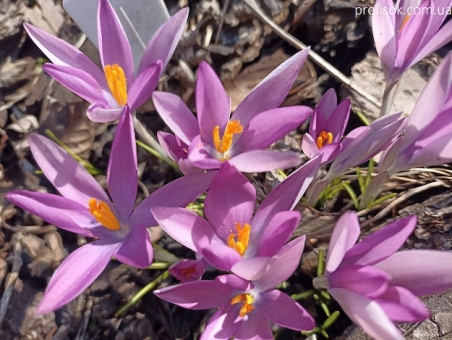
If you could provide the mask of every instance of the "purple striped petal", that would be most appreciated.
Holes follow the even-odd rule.
[[[87,110],[87,115],[90,120],[99,123],[106,123],[114,121],[120,118],[121,113],[123,112],[123,108],[106,108],[101,105],[97,104],[92,104]]]
[[[161,66],[160,62],[150,65],[140,73],[138,75],[132,83],[128,92],[128,97],[127,101],[131,111],[134,111],[146,102],[151,96],[153,91],[156,87],[158,83],[161,70]]]
[[[244,127],[259,113],[279,107],[286,97],[291,88],[309,53],[309,48],[297,53],[283,63],[273,71],[254,88],[244,99],[238,106],[232,117],[235,120],[239,120]]]
[[[253,312],[249,314],[247,318],[244,318],[240,326],[234,335],[234,340],[249,340],[253,339],[258,340],[272,340],[274,339],[272,331],[268,323],[267,319],[263,317],[261,313],[257,311],[253,311]]]
[[[262,172],[271,171],[277,169],[285,169],[293,167],[296,167],[301,164],[301,160],[297,153],[289,151],[256,150],[253,150],[242,153],[231,158],[228,162],[242,172],[246,172],[250,173],[255,172]]]
[[[197,120],[191,111],[179,96],[169,93],[155,91],[152,97],[157,111],[168,127],[185,143],[189,145],[191,142],[200,132]]]
[[[70,254],[62,263],[55,272],[50,281],[46,289],[45,294],[38,307],[35,313],[42,314],[49,313],[61,307],[71,301],[89,287],[105,268],[116,251],[119,245],[116,243],[103,243],[98,241],[87,244],[79,248]]]
[[[417,54],[417,56],[411,63],[412,66],[419,61],[440,48],[452,40],[452,22],[449,21],[443,25],[439,31],[435,34],[434,39],[429,39],[426,43]]]
[[[125,264],[133,267],[145,269],[152,263],[153,257],[153,250],[151,242],[147,230],[140,230],[136,229],[131,231],[124,239],[121,244],[115,256],[117,260]]]

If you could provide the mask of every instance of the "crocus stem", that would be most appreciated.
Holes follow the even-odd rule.
[[[295,294],[291,295],[291,298],[297,301],[300,300],[308,298],[314,295],[316,291],[317,290],[307,290],[309,291],[305,291],[302,293]]]
[[[168,268],[170,264],[169,263],[161,262],[153,262],[148,268],[148,269],[155,270],[163,270]]]
[[[381,117],[390,113],[390,110],[394,101],[395,95],[397,91],[399,85],[399,81],[386,87],[383,95],[382,104],[380,112],[380,117]]]
[[[141,289],[130,301],[123,306],[115,313],[115,317],[119,316],[130,308],[132,307],[138,302],[148,293],[154,289],[164,280],[169,277],[169,273],[170,272],[166,271],[161,274],[161,275]]]

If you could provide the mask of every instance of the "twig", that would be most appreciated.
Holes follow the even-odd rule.
[[[146,50],[146,45],[139,34],[132,22],[124,10],[122,6],[118,9],[120,9],[121,13],[124,17],[124,18],[131,29],[133,33],[136,37],[138,41],[143,49],[144,50]]]
[[[317,64],[339,81],[348,89],[356,93],[378,108],[381,107],[380,101],[360,88],[353,84],[351,80],[329,63],[318,54],[311,49],[309,52],[309,57]],[[303,50],[307,48],[306,45],[287,32],[268,17],[262,10],[255,0],[242,0],[248,5],[258,18],[271,27],[275,32],[279,36],[298,49]]]

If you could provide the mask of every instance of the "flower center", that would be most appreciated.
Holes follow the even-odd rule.
[[[404,27],[405,27],[411,16],[408,13],[404,18],[404,19],[398,31],[398,34],[400,34]]]
[[[236,222],[236,227],[237,233],[235,233],[231,232],[228,236],[228,238],[227,242],[228,246],[234,249],[235,249],[242,257],[245,252],[248,246],[251,228],[249,224],[245,223],[242,228],[240,223]]]
[[[185,268],[181,270],[181,274],[185,276],[187,278],[191,278],[193,275],[196,269],[196,267],[194,264],[193,266],[186,268]]]
[[[243,317],[251,312],[254,308],[255,307],[251,304],[255,301],[251,295],[244,293],[243,293],[234,297],[230,302],[231,305],[244,302],[243,303],[242,307],[240,308],[239,315],[241,317]]]
[[[117,63],[112,65],[106,65],[104,70],[108,86],[112,94],[119,106],[124,106],[127,102],[127,87],[125,75],[123,70]]]
[[[322,131],[317,138],[316,143],[317,147],[320,149],[324,146],[332,143],[333,139],[333,134],[330,132]]]
[[[119,222],[107,203],[101,201],[94,198],[89,199],[89,207],[90,213],[94,216],[97,221],[103,225],[107,229],[115,231],[120,230],[121,227]]]
[[[215,148],[219,153],[223,154],[231,149],[234,134],[238,134],[243,132],[243,126],[241,125],[239,120],[232,120],[227,123],[226,128],[221,139],[220,138],[220,128],[217,124],[214,128],[213,133],[213,139]],[[222,161],[227,160],[228,156],[227,155],[219,159]]]

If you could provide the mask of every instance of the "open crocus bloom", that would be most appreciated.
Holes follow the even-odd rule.
[[[398,0],[395,6],[393,0],[377,0],[375,4],[372,19],[373,36],[378,54],[382,62],[385,75],[387,89],[397,82],[408,68],[447,43],[452,39],[452,22],[450,21],[440,28],[450,11],[452,0]]]
[[[279,284],[289,278],[297,268],[304,246],[305,237],[302,236],[285,245],[268,263],[251,282],[240,277],[231,274],[219,276],[214,281],[196,281],[169,287],[155,291],[156,295],[165,300],[185,308],[198,310],[220,307],[209,321],[200,339],[204,340],[217,339],[229,339],[233,337],[240,340],[253,339],[273,339],[273,335],[267,321],[269,321],[286,328],[297,330],[311,330],[315,325],[313,318],[296,302],[284,293],[274,288]]]
[[[424,250],[409,250],[397,252],[416,226],[416,217],[412,216],[393,222],[376,232],[368,236],[355,245],[360,233],[360,227],[356,213],[348,211],[338,220],[332,235],[327,257],[324,277],[314,278],[314,287],[319,288],[326,288],[352,320],[367,333],[377,340],[404,340],[403,336],[393,322],[416,322],[429,318],[429,312],[418,296],[435,294],[452,287],[452,253],[442,251]]]
[[[85,55],[76,48],[42,30],[25,23],[25,28],[32,39],[43,52],[54,64],[44,64],[43,69],[51,76],[67,88],[92,104],[87,110],[87,114],[90,119],[97,122],[108,122],[118,119],[122,109],[127,104],[133,112],[148,99],[158,83],[161,72],[166,66],[173,53],[183,31],[188,15],[188,9],[182,9],[159,28],[149,43],[139,66],[137,76],[134,75],[134,65],[131,48],[125,33],[117,16],[108,0],[99,0],[98,15],[98,36],[100,57],[103,69],[101,70]]]
[[[256,189],[237,169],[225,162],[212,182],[204,203],[205,219],[187,209],[158,207],[153,208],[152,212],[159,224],[169,235],[182,244],[203,256],[205,260],[213,266],[221,270],[231,271],[250,281],[265,266],[269,258],[278,252],[288,240],[297,226],[300,218],[300,213],[296,211],[290,211],[307,188],[319,166],[319,159],[315,158],[307,163],[280,184],[266,197],[253,216],[256,200]]]
[[[350,112],[351,102],[348,98],[337,105],[337,97],[334,89],[329,89],[321,99],[315,109],[309,127],[309,133],[304,134],[302,141],[302,150],[310,159],[320,153],[321,155],[321,163],[324,164],[331,162],[341,150],[341,146],[340,142],[346,127]]]
[[[429,81],[420,96],[411,114],[408,118],[404,133],[401,137],[386,150],[381,160],[379,167],[379,172],[387,171],[390,176],[398,172],[415,167],[436,165],[452,161],[452,139],[450,138],[452,131],[452,56],[450,52],[442,62]]]
[[[146,268],[152,262],[153,254],[147,227],[158,225],[149,211],[152,206],[185,206],[208,188],[214,174],[195,174],[178,179],[155,191],[134,209],[137,190],[137,164],[135,139],[130,112],[127,107],[121,117],[112,147],[109,163],[107,181],[111,199],[94,178],[73,158],[57,145],[45,137],[33,134],[28,140],[35,159],[45,175],[63,196],[51,194],[19,190],[7,193],[7,199],[22,208],[63,229],[97,239],[81,247],[69,255],[56,271],[49,284],[37,312],[44,313],[51,312],[72,300],[90,285],[103,270],[113,256],[125,264],[140,268]]]
[[[153,94],[154,103],[159,114],[175,135],[159,133],[159,141],[170,157],[179,164],[183,173],[194,172],[193,168],[206,169],[218,169],[223,162],[227,161],[243,172],[259,172],[298,166],[302,162],[296,152],[286,152],[263,150],[296,128],[312,114],[312,109],[305,106],[297,106],[278,108],[287,95],[308,54],[307,49],[295,55],[282,64],[253,89],[239,105],[234,113],[230,116],[230,100],[227,96],[220,80],[210,66],[204,62],[199,66],[196,87],[196,99],[197,119],[179,97],[169,93],[157,92]]]

